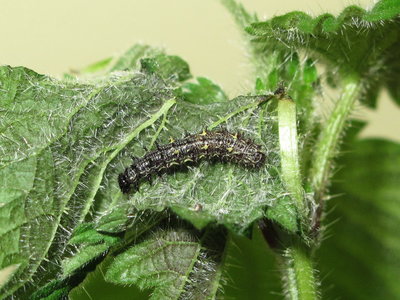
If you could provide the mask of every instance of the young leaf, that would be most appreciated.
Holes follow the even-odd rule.
[[[71,237],[68,242],[70,245],[89,244],[97,244],[105,242],[106,244],[110,244],[111,245],[115,243],[118,239],[118,238],[112,236],[108,236],[99,232],[98,231],[94,229],[94,225],[91,223],[83,223],[78,226]]]
[[[96,62],[91,64],[83,69],[79,72],[84,74],[86,73],[91,74],[100,72],[106,70],[112,62],[112,58],[110,57]]]
[[[209,239],[209,233],[206,233],[201,242],[196,235],[186,230],[173,228],[166,230],[160,230],[154,233],[150,238],[118,255],[111,264],[105,276],[107,281],[119,284],[136,284],[142,289],[155,288],[151,299],[163,299],[214,298],[218,290],[219,280],[218,276],[224,245],[224,231],[217,232],[218,240],[215,236],[211,244],[205,239]]]
[[[166,213],[146,212],[137,212],[133,215],[125,215],[125,218],[134,218],[129,222],[129,226],[125,226],[124,230],[129,230],[124,235],[124,240],[122,234],[116,235],[115,230],[106,219],[104,225],[108,228],[112,229],[111,233],[102,233],[95,229],[94,223],[83,223],[77,227],[69,241],[70,245],[79,245],[79,248],[73,250],[69,249],[68,257],[62,261],[62,279],[55,279],[34,293],[34,299],[42,299],[51,295],[58,299],[63,299],[62,297],[66,295],[75,287],[81,284],[86,278],[88,273],[92,272],[105,259],[107,254],[114,251],[120,251],[134,240],[138,239],[141,235],[168,215]]]
[[[115,60],[110,68],[107,72],[121,71],[130,70],[135,70],[139,69],[140,65],[140,60],[147,57],[150,57],[161,54],[162,50],[151,47],[147,45],[137,44],[129,49],[123,54],[115,58]]]
[[[184,84],[182,88],[183,90],[182,94],[184,99],[189,102],[197,104],[202,104],[200,105],[209,104],[215,102],[223,102],[228,100],[228,98],[224,92],[217,84],[213,83],[210,79],[203,77],[198,77],[197,80],[198,83],[193,83],[189,82]]]
[[[399,76],[397,64],[400,59],[398,49],[400,38],[399,22],[388,20],[390,16],[395,20],[400,13],[400,5],[398,1],[379,1],[370,12],[356,6],[348,6],[337,18],[327,13],[314,18],[302,12],[291,12],[285,15],[275,17],[267,21],[254,23],[247,28],[248,33],[257,37],[254,41],[259,49],[259,55],[265,55],[267,51],[275,49],[290,50],[306,50],[308,56],[315,59],[322,58],[319,62],[327,62],[330,70],[340,70],[340,75],[353,74],[362,79],[365,87],[364,94],[369,95],[371,86],[376,88],[376,82],[380,82],[378,87],[387,86],[391,89],[391,78]],[[374,108],[376,99],[366,104]]]
[[[147,45],[140,44],[136,44],[130,48],[124,53],[118,56],[106,58],[91,64],[85,67],[80,70],[74,70],[69,73],[64,74],[65,79],[69,80],[73,80],[74,76],[78,76],[78,74],[80,78],[86,77],[103,76],[109,73],[117,71],[132,71],[140,69],[140,60],[143,58],[155,56],[164,53],[161,49],[154,48]]]
[[[189,66],[184,60],[177,56],[171,56],[163,54],[159,54],[148,58],[141,59],[141,70],[150,74],[156,73],[164,79],[171,81],[185,81],[191,77]]]

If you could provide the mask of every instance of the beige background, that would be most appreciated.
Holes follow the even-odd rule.
[[[135,43],[140,42],[163,47],[171,54],[179,55],[189,62],[193,74],[207,76],[221,84],[231,97],[252,90],[248,78],[250,67],[247,61],[240,35],[231,17],[217,0],[116,0],[112,1],[98,0],[71,0],[67,1],[51,0],[0,0],[0,64],[21,65],[28,67],[38,72],[58,76],[65,71],[80,68],[90,63],[122,52]],[[344,0],[243,0],[242,2],[249,11],[255,11],[259,16],[264,18],[294,10],[301,10],[315,15],[325,12],[339,13],[343,7],[352,4],[357,4],[367,8],[374,4],[371,0],[354,1]],[[385,136],[400,141],[400,108],[383,95],[378,111],[371,111],[357,108],[356,115],[370,120],[370,126],[363,132],[363,136]]]

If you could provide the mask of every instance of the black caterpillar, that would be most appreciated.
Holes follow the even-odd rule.
[[[159,174],[177,167],[195,163],[203,159],[216,159],[222,161],[227,161],[236,163],[246,167],[259,168],[265,162],[265,154],[260,151],[261,146],[256,144],[252,141],[244,138],[238,133],[231,133],[227,131],[203,131],[202,133],[190,135],[183,139],[177,140],[165,145],[157,146],[157,150],[149,152],[141,158],[136,159],[132,165],[126,168],[124,172],[119,175],[118,179],[119,185],[123,193],[128,193],[133,185],[137,191],[141,179],[151,179],[152,174]]]

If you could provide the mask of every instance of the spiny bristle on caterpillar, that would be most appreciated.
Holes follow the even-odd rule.
[[[118,180],[120,188],[123,193],[128,193],[132,186],[137,190],[141,181],[145,179],[149,180],[154,174],[161,174],[180,166],[186,166],[190,164],[194,164],[204,159],[213,160],[217,160],[225,162],[233,162],[245,167],[258,168],[264,164],[265,160],[265,155],[261,150],[261,146],[250,140],[246,139],[239,133],[233,133],[226,131],[208,131],[204,130],[197,134],[189,135],[182,139],[178,140],[171,139],[169,144],[155,146],[157,149],[146,154],[141,158],[137,158],[131,166],[127,167],[123,173],[119,174]]]

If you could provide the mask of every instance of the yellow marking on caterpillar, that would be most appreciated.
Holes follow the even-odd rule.
[[[228,152],[232,152],[234,148],[232,147],[228,147],[227,150]]]
[[[175,152],[173,153],[178,155],[180,152],[181,151],[177,149],[178,150],[173,151]]]
[[[234,140],[238,139],[238,134],[236,133],[231,135],[233,139],[236,139]]]
[[[170,143],[174,143],[175,141],[171,136],[169,139]]]
[[[205,145],[201,147],[201,149],[206,150],[210,147],[208,146],[210,145],[206,144]]]
[[[207,131],[205,130],[203,130],[202,133],[198,134],[202,136],[206,136],[207,135]]]

